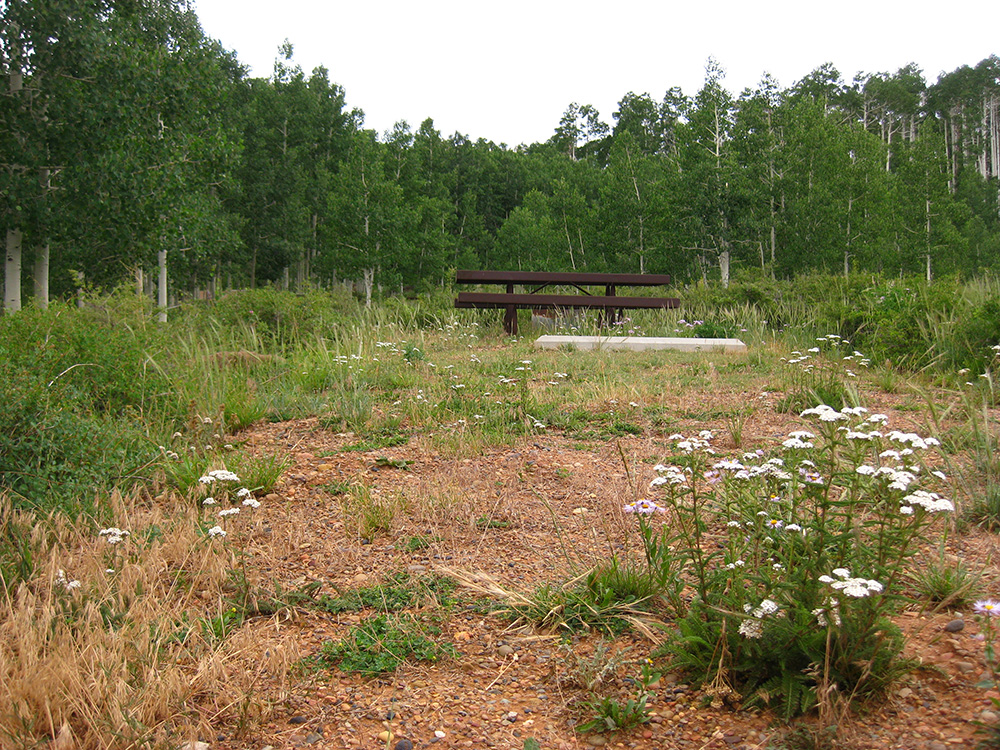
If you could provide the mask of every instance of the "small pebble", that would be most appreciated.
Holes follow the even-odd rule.
[[[398,740],[393,750],[413,750],[414,747],[413,742],[406,738]]]
[[[960,619],[955,619],[946,624],[943,629],[947,632],[955,633],[963,630],[965,626],[964,620]]]
[[[307,723],[309,720],[308,716],[301,715],[290,717],[288,724],[299,725]]]

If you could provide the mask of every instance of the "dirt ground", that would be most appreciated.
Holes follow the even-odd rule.
[[[287,453],[295,462],[266,501],[248,555],[262,582],[279,581],[286,590],[316,581],[326,594],[376,583],[392,572],[427,573],[456,571],[489,577],[505,588],[528,592],[542,582],[558,583],[609,552],[627,530],[619,508],[634,497],[630,480],[645,488],[653,474],[650,466],[667,451],[665,436],[634,436],[584,443],[554,434],[529,438],[512,448],[491,449],[469,458],[441,455],[427,436],[412,438],[408,444],[367,453],[339,450],[357,438],[320,429],[314,419],[259,426],[244,436],[251,451]],[[562,640],[558,634],[511,628],[509,621],[460,605],[441,623],[440,640],[452,643],[461,655],[435,664],[408,664],[391,675],[374,679],[335,671],[294,675],[286,681],[273,681],[267,664],[278,654],[294,660],[316,653],[323,642],[341,637],[363,617],[357,613],[333,615],[297,608],[244,624],[246,646],[231,667],[257,674],[255,690],[272,707],[261,732],[238,738],[233,727],[220,726],[212,747],[379,748],[407,739],[416,747],[522,748],[530,737],[542,748],[767,748],[780,737],[784,727],[766,712],[706,707],[699,691],[684,683],[684,675],[666,674],[649,704],[650,722],[638,730],[614,734],[576,733],[573,728],[586,717],[577,707],[585,693],[566,682],[567,648],[584,659],[599,643],[597,634]],[[908,638],[908,653],[919,658],[923,667],[901,682],[884,703],[846,717],[832,747],[926,749],[975,747],[976,720],[992,721],[996,693],[973,687],[984,671],[983,643],[969,611],[957,633],[943,629],[964,613],[920,611],[916,606],[898,619]],[[363,541],[331,488],[359,480],[372,487],[372,495],[396,506],[392,532]],[[950,537],[948,552],[983,572],[985,589],[997,591],[996,537],[974,528]],[[743,445],[772,447],[799,423],[793,415],[776,414],[765,401],[744,426]],[[629,634],[616,641],[630,659],[643,659],[656,644],[640,634]],[[894,413],[893,396],[870,397],[869,407],[889,413],[894,427],[905,427],[907,412]],[[716,429],[720,452],[727,451],[725,424],[691,423],[684,430]],[[607,694],[625,696],[630,689],[622,673],[605,684]],[[429,547],[411,551],[404,541],[417,535],[434,540]],[[378,457],[410,462],[405,470],[385,465]],[[388,745],[378,734],[393,733]]]

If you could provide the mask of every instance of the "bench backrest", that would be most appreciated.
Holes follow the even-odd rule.
[[[663,274],[584,273],[570,272],[492,271],[488,270],[456,270],[456,283],[463,283],[567,284],[574,285],[614,285],[637,286],[654,286],[669,285],[671,276]]]

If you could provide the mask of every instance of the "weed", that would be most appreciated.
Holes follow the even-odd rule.
[[[414,462],[408,459],[392,459],[385,456],[378,456],[375,461],[375,466],[381,468],[393,468],[403,470],[407,470],[412,466]]]
[[[409,552],[417,552],[429,548],[433,544],[440,541],[440,537],[427,536],[423,535],[415,535],[406,539],[403,544],[403,548]]]
[[[556,679],[560,685],[571,688],[580,688],[592,693],[598,690],[617,675],[627,662],[627,650],[612,650],[606,640],[595,641],[592,651],[583,650],[574,645],[564,644],[560,647],[561,654]]]
[[[398,497],[387,498],[373,492],[370,486],[362,484],[352,484],[342,502],[343,515],[346,528],[362,539],[370,540],[381,534],[391,532],[397,512],[401,504]]]
[[[838,726],[819,727],[811,724],[801,723],[780,733],[768,743],[768,750],[837,750],[841,745],[838,736]]]
[[[476,528],[483,529],[507,529],[511,527],[511,523],[505,520],[484,516],[480,516],[475,521]]]
[[[626,731],[650,722],[647,707],[648,694],[642,693],[636,697],[630,697],[623,704],[613,698],[605,697],[589,702],[589,709],[595,714],[593,718],[577,727],[580,732],[603,731],[607,732]]]
[[[429,629],[411,618],[398,615],[380,614],[366,620],[351,629],[341,641],[325,643],[315,657],[308,662],[310,666],[329,669],[338,666],[342,671],[373,675],[392,672],[408,660],[436,662],[443,658],[457,655],[457,651],[449,644],[439,644],[427,637]]]
[[[972,573],[961,560],[946,560],[942,550],[937,559],[919,567],[911,575],[914,587],[919,597],[933,605],[936,610],[948,608],[961,608],[977,596],[981,575]]]
[[[1000,530],[1000,484],[989,483],[981,495],[974,497],[967,511],[967,516],[970,521],[988,531],[995,531]]]
[[[558,586],[544,584],[522,600],[507,603],[503,612],[516,620],[524,620],[546,629],[574,632],[595,630],[612,635],[620,633],[630,627],[643,622],[643,618],[648,617],[648,600],[633,599],[630,588],[625,599],[619,599],[616,589],[602,584],[607,583],[607,576],[599,575],[593,585],[587,580],[593,576],[589,573]]]
[[[407,572],[391,576],[383,583],[374,586],[355,589],[344,593],[337,597],[322,596],[315,603],[315,608],[333,614],[344,612],[354,612],[366,609],[390,613],[432,602],[439,606],[452,606],[456,600],[454,594],[456,583],[448,577],[411,577]]]
[[[351,482],[345,480],[341,481],[331,482],[319,485],[322,488],[331,495],[338,496],[347,494],[350,490],[351,486]]]
[[[743,436],[744,430],[749,414],[748,410],[744,409],[739,409],[727,416],[726,423],[735,448],[740,449],[743,445]]]
[[[374,437],[344,446],[341,450],[345,452],[367,452],[381,449],[389,447],[395,447],[407,444],[409,440],[409,436],[404,434],[394,434],[390,433]]]

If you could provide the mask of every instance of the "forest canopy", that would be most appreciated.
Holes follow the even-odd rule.
[[[363,111],[348,107],[346,92],[322,66],[308,73],[295,63],[292,44],[281,47],[270,78],[251,78],[235,55],[207,36],[184,0],[0,0],[0,232],[5,239],[5,309],[18,309],[23,296],[67,295],[82,286],[108,288],[136,278],[148,288],[159,263],[167,262],[176,291],[260,286],[277,281],[298,288],[353,280],[369,298],[373,290],[427,289],[449,279],[454,268],[666,272],[680,282],[742,274],[788,277],[801,272],[971,275],[1000,265],[1000,57],[990,56],[928,81],[916,64],[844,78],[832,63],[824,65],[784,90],[766,75],[754,89],[729,92],[720,65],[709,59],[700,91],[625,92],[609,118],[587,103],[569,103],[548,141],[514,148],[465,134],[442,135],[429,118],[416,127],[403,121],[381,135],[365,127]]]

